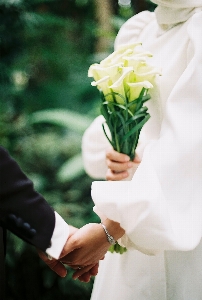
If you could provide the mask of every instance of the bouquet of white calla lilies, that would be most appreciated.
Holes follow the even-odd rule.
[[[150,99],[149,91],[153,86],[156,76],[160,74],[159,70],[150,63],[152,57],[151,53],[144,50],[141,43],[137,43],[135,44],[125,45],[120,47],[106,58],[99,63],[92,64],[89,69],[88,76],[94,78],[94,81],[90,84],[97,87],[101,94],[101,113],[104,117],[108,126],[110,133],[110,137],[104,123],[103,125],[103,129],[106,136],[113,148],[118,152],[127,154],[132,161],[135,156],[135,151],[138,141],[140,132],[143,126],[148,120],[150,117],[147,107],[143,104]],[[121,253],[125,252],[121,246],[114,245],[116,246],[111,247],[111,252],[115,251]]]
[[[97,87],[101,94],[102,101],[101,106],[101,112],[105,118],[111,134],[110,138],[107,134],[103,125],[104,132],[114,149],[130,156],[131,160],[133,160],[135,155],[135,149],[137,145],[139,134],[142,127],[149,118],[147,107],[143,104],[150,99],[148,92],[153,86],[156,75],[160,73],[158,69],[152,65],[149,61],[152,57],[151,53],[143,49],[141,43],[135,43],[137,44],[124,45],[120,47],[106,58],[99,63],[92,64],[89,69],[88,76],[94,78],[94,80],[91,84]]]

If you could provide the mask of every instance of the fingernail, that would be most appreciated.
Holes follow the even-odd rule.
[[[64,273],[60,275],[62,278],[66,277],[67,273],[68,272]]]
[[[129,161],[128,166],[130,169],[133,165],[133,163],[131,162],[130,163]]]

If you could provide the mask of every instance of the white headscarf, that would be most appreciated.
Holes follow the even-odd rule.
[[[189,19],[192,15],[198,11],[202,10],[202,0],[150,0],[154,3],[158,5],[156,9],[155,10],[156,17],[159,24],[163,29],[168,29],[180,23],[184,22]]]

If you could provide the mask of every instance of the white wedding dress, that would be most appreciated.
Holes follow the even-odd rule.
[[[91,300],[202,300],[202,245],[201,241],[202,231],[202,42],[202,12],[199,10],[186,21],[171,28],[160,28],[153,13],[146,11],[134,16],[123,25],[117,37],[115,45],[128,44],[138,41],[143,42],[143,47],[154,54],[153,60],[155,65],[162,69],[162,75],[159,79],[157,86],[151,92],[152,99],[147,102],[151,116],[141,132],[139,145],[137,151],[142,160],[131,181],[114,182],[110,181],[95,181],[92,185],[92,197],[97,210],[110,219],[119,222],[126,232],[120,242],[128,248],[127,252],[121,255],[108,253],[104,260],[100,262],[99,272],[95,280]],[[99,116],[85,132],[82,143],[84,163],[87,173],[95,179],[104,179],[106,174],[105,151],[109,144],[102,131],[103,116]]]

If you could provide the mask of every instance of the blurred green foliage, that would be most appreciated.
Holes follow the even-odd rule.
[[[75,226],[80,227],[87,223],[100,221],[92,210],[93,205],[90,195],[90,188],[92,180],[85,174],[82,163],[81,150],[81,141],[83,132],[98,113],[99,94],[90,86],[90,80],[87,76],[88,67],[97,57],[94,52],[96,40],[99,34],[95,16],[95,1],[88,0],[0,0],[0,144],[9,150],[26,174],[33,180],[35,187],[67,222]],[[58,278],[38,257],[35,250],[10,233],[8,237],[6,266],[7,270],[7,299],[14,300],[22,300],[77,299],[86,300],[90,298],[93,280],[88,285],[71,279],[71,270],[65,279]],[[134,1],[132,8],[120,8],[115,0],[113,0],[114,6],[114,13],[111,20],[116,33],[120,27],[137,9]],[[153,9],[151,3],[147,1],[147,9]]]

